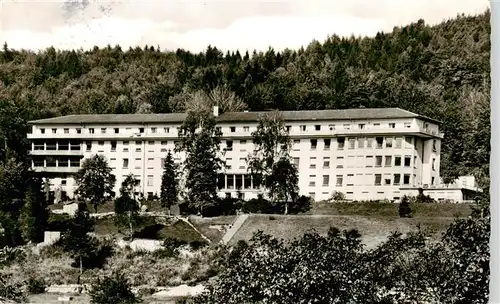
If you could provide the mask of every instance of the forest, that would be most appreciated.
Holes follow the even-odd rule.
[[[313,41],[307,46],[297,50],[274,51],[271,46],[266,52],[222,52],[215,46],[208,46],[205,52],[196,54],[185,50],[164,51],[158,46],[146,46],[123,50],[120,46],[96,47],[90,50],[58,50],[51,48],[38,52],[10,49],[7,40],[0,52],[0,137],[11,150],[22,153],[27,121],[61,115],[95,113],[164,113],[185,111],[203,95],[206,101],[222,101],[230,105],[225,110],[271,110],[338,109],[367,107],[397,107],[440,120],[445,137],[442,148],[441,174],[447,182],[460,175],[474,174],[481,187],[489,188],[490,126],[490,10],[475,16],[460,15],[434,26],[427,25],[421,20],[386,33],[379,33],[374,37],[340,37],[333,35],[321,42]]]

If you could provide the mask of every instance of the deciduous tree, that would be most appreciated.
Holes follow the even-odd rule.
[[[97,155],[84,160],[80,169],[75,176],[75,181],[77,185],[75,192],[78,196],[85,200],[89,200],[93,205],[96,213],[99,204],[101,204],[111,197],[116,180],[116,177],[112,174],[112,170],[109,166],[107,161],[103,155]]]

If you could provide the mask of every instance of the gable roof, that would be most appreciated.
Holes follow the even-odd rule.
[[[359,109],[323,110],[288,111],[280,111],[285,121],[343,120],[380,119],[415,118],[419,118],[431,122],[439,124],[439,121],[398,108],[361,108]],[[61,116],[52,118],[30,121],[29,124],[44,124],[48,125],[69,124],[142,124],[165,123],[182,123],[188,115],[185,113],[169,113],[165,114],[90,114]],[[264,111],[262,112],[226,112],[217,117],[217,122],[256,122],[270,111]]]

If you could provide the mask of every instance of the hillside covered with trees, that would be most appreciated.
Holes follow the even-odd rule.
[[[336,109],[366,107],[398,107],[440,120],[445,137],[442,153],[442,175],[449,180],[459,175],[474,174],[484,188],[489,186],[490,124],[489,90],[490,83],[490,11],[477,16],[460,16],[430,27],[422,20],[403,27],[398,27],[389,33],[379,33],[373,38],[346,38],[331,36],[323,42],[313,41],[306,48],[295,50],[257,52],[241,54],[237,52],[223,53],[210,45],[204,53],[196,54],[183,50],[165,52],[154,46],[122,50],[119,46],[86,50],[72,50],[58,51],[52,48],[37,53],[10,49],[7,41],[0,55],[0,138],[4,137],[10,148],[21,152],[23,147],[19,145],[26,131],[24,124],[26,120],[81,113],[156,113],[179,112],[202,102],[207,103],[218,101],[225,105],[226,110],[268,110]]]

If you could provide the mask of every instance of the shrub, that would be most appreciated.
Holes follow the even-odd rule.
[[[39,278],[31,277],[26,281],[27,291],[31,294],[41,294],[45,292],[46,287],[46,283],[44,279],[43,278]]]
[[[411,209],[409,203],[408,197],[404,196],[403,197],[399,205],[398,212],[400,217],[411,217]]]
[[[331,199],[332,202],[342,202],[346,200],[345,195],[344,193],[338,191],[334,191],[332,194]]]
[[[91,284],[89,292],[91,299],[91,303],[96,304],[131,304],[140,303],[141,299],[132,292],[130,284],[122,273],[114,272],[109,276],[105,276],[102,280],[99,278]]]
[[[290,208],[289,213],[292,214],[304,213],[310,210],[311,208],[312,201],[311,197],[302,195],[295,202],[291,202],[290,204]]]
[[[7,300],[14,301],[18,303],[25,303],[26,297],[22,291],[22,284],[18,282],[14,283],[11,277],[4,274],[0,273],[0,300]]]
[[[163,226],[165,225],[156,223],[154,224],[148,225],[141,229],[135,232],[134,233],[134,238],[140,238],[157,240],[159,237],[159,232],[165,227]]]

